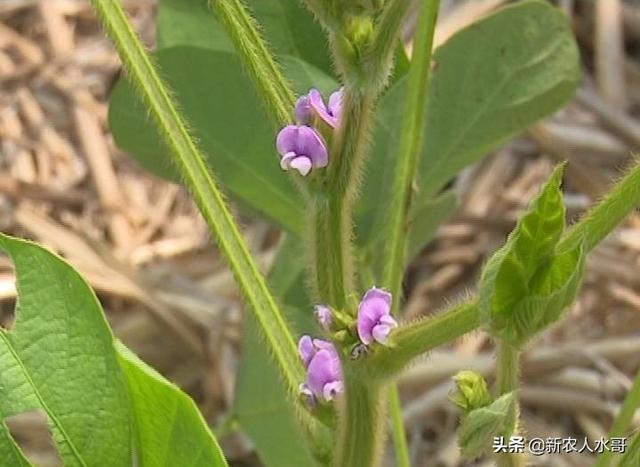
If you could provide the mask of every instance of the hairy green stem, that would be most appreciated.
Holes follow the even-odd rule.
[[[388,393],[389,408],[391,419],[393,440],[396,459],[396,467],[410,467],[410,460],[402,411],[402,405],[398,389],[396,383],[391,383]]]
[[[439,0],[425,0],[420,10],[417,28],[413,42],[414,46],[408,78],[408,87],[404,107],[404,117],[397,159],[391,200],[387,209],[389,214],[388,229],[385,252],[385,276],[383,284],[389,289],[393,297],[393,313],[398,314],[402,291],[402,280],[405,268],[409,220],[415,175],[422,143],[422,133],[425,109],[427,105],[427,95],[432,48],[439,4]],[[396,458],[398,466],[409,466],[409,458],[406,443],[406,436],[397,389],[394,382],[390,397],[390,409]]]
[[[374,97],[367,93],[363,93],[345,86],[341,119],[342,125],[338,130],[330,152],[330,162],[325,187],[316,195],[312,215],[312,223],[314,227],[314,261],[317,293],[322,301],[340,309],[345,305],[347,295],[352,291],[353,257],[351,242],[352,232],[352,210],[367,149],[374,102]]]
[[[626,434],[635,413],[640,404],[640,370],[636,376],[630,389],[623,403],[621,408],[610,429],[607,438],[609,439],[621,437]],[[594,467],[606,467],[610,466],[612,453],[610,450],[604,450],[597,458],[596,462]]]
[[[391,62],[403,20],[412,2],[405,0],[388,0],[386,4],[376,27],[376,33],[370,48],[369,59],[367,65],[367,75],[378,78],[372,81],[372,85],[381,88],[386,81]]]
[[[106,30],[114,43],[128,73],[128,78],[134,86],[157,127],[158,133],[170,149],[172,157],[229,266],[240,289],[254,314],[279,368],[287,388],[292,396],[297,393],[298,384],[303,380],[304,372],[298,357],[296,344],[286,323],[236,224],[225,203],[223,196],[207,166],[204,158],[191,137],[171,95],[130,24],[119,2],[112,0],[91,0]],[[302,423],[309,429],[315,424],[312,419],[301,414]]]
[[[581,220],[572,226],[562,238],[557,249],[560,250],[573,245],[581,239],[584,239],[586,252],[590,251],[602,241],[632,210],[640,205],[640,161],[636,159],[634,164],[603,198],[599,203],[583,216]]]
[[[338,444],[334,460],[334,467],[373,467],[378,465],[383,445],[385,410],[384,398],[386,386],[378,382],[373,383],[366,380],[360,375],[350,371],[347,363],[344,376],[345,382],[343,420],[341,421],[338,436]]]
[[[425,0],[420,12],[408,80],[408,87],[405,99],[403,124],[401,133],[391,200],[388,207],[389,219],[386,240],[385,278],[384,285],[389,288],[394,298],[394,311],[397,312],[400,301],[401,287],[405,264],[409,219],[415,176],[422,144],[422,131],[427,100],[427,95],[433,38],[439,4],[439,0]]]
[[[517,391],[519,383],[519,359],[520,351],[516,348],[505,342],[499,341],[497,351],[496,386],[498,397],[511,392]],[[496,455],[497,467],[519,467],[524,466],[524,455],[517,453],[501,453]],[[514,403],[508,415],[510,421],[509,425],[515,428],[501,434],[508,440],[517,430],[519,413],[518,404],[518,399],[517,394],[514,398]]]
[[[276,125],[281,126],[290,122],[295,99],[292,89],[275,60],[259,30],[257,23],[241,0],[208,0],[211,6],[222,24],[225,28],[242,62],[267,108],[269,115]]]
[[[467,301],[439,314],[434,317],[427,317],[410,324],[402,326],[390,335],[388,345],[378,348],[362,362],[369,374],[378,378],[391,378],[402,370],[413,359],[438,346],[451,341],[477,328],[480,324],[479,310],[475,301]]]

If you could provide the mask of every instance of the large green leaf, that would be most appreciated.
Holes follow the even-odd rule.
[[[192,399],[146,364],[122,344],[117,343],[118,359],[126,379],[132,404],[139,465],[143,467],[179,466],[184,467],[226,467],[227,464],[220,448]]]
[[[25,467],[31,467],[32,465],[22,452],[20,448],[11,437],[9,432],[4,422],[0,420],[0,458],[5,466]]]
[[[429,244],[435,235],[439,226],[448,219],[457,208],[459,204],[458,196],[452,191],[446,191],[435,198],[425,201],[420,205],[416,207],[409,233],[409,238],[407,244],[407,263],[413,260],[423,248]]]
[[[298,0],[249,0],[247,3],[259,23],[266,38],[275,54],[279,56],[287,55],[297,57],[330,74],[332,68],[326,37],[319,24]],[[163,47],[179,45],[188,45],[205,47],[218,50],[232,51],[233,47],[224,30],[208,7],[208,0],[161,0],[157,20],[158,46]]]
[[[563,105],[573,96],[580,79],[579,55],[568,18],[560,11],[545,1],[532,0],[509,6],[457,33],[435,52],[433,59],[437,65],[430,84],[423,153],[421,160],[419,186],[424,194],[435,193],[465,166],[473,162],[537,120],[553,112]]]
[[[0,234],[0,249],[5,251],[14,261],[19,296],[14,324],[11,330],[0,329],[0,419],[33,410],[42,410],[46,416],[59,453],[66,466],[121,466],[131,464],[130,427],[130,416],[126,389],[113,347],[113,338],[96,297],[85,281],[63,260],[37,245]],[[1,435],[0,446],[5,445],[7,436]],[[18,452],[14,449],[14,457],[19,458]]]
[[[270,124],[259,101],[235,56],[231,53],[196,47],[179,46],[157,51],[156,57],[165,78],[173,90],[194,133],[226,191],[242,206],[263,215],[291,232],[302,234],[304,219],[304,211],[301,199],[291,184],[287,174],[280,169],[275,148],[275,130]],[[117,144],[131,154],[142,166],[162,177],[178,180],[177,174],[170,161],[169,151],[160,143],[153,125],[146,117],[146,113],[127,81],[122,79],[113,90],[109,110],[109,123]],[[292,57],[282,57],[287,73],[299,89],[308,89],[312,84],[326,92],[335,88],[335,83],[312,66]]]
[[[462,169],[486,155],[512,136],[525,129],[534,122],[558,109],[570,99],[578,84],[580,72],[578,52],[567,17],[546,2],[534,0],[521,2],[504,8],[460,31],[433,53],[434,69],[431,74],[424,132],[424,142],[417,179],[416,206],[422,206]],[[390,197],[404,98],[407,78],[398,81],[381,99],[372,157],[368,166],[358,211],[360,218],[358,233],[363,243],[372,242],[386,219],[383,208]]]
[[[242,360],[237,379],[234,407],[234,414],[243,430],[251,437],[262,460],[268,466],[285,467],[311,466],[315,464],[301,433],[277,370],[251,316],[246,316],[242,349]],[[295,330],[313,330],[311,303],[305,292],[305,285],[302,277],[306,256],[302,242],[295,237],[288,237],[281,246],[269,279],[274,292],[285,305],[284,310]]]

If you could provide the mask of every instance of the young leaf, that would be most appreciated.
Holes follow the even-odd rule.
[[[461,449],[463,456],[467,458],[476,458],[482,455],[490,452],[490,447],[494,438],[502,433],[511,429],[508,425],[511,423],[510,418],[510,414],[513,410],[515,402],[515,397],[514,393],[507,393],[489,404],[485,407],[475,409],[463,416],[462,421],[458,430],[458,443]]]
[[[146,364],[121,343],[117,341],[116,346],[119,362],[127,383],[133,411],[136,447],[139,465],[143,467],[168,466],[195,467],[226,467],[227,463],[217,442],[192,399]]]
[[[130,415],[126,390],[113,347],[113,338],[96,297],[85,281],[64,261],[41,247],[27,241],[16,239],[0,234],[0,249],[6,252],[14,262],[19,294],[14,325],[10,330],[0,330],[0,418],[38,409],[42,410],[46,416],[61,458],[68,466],[107,465],[129,465],[131,461]],[[13,449],[14,456],[24,464],[18,451]],[[8,436],[5,432],[0,443],[5,446]]]
[[[495,253],[484,268],[480,282],[479,301],[483,321],[495,338],[503,339],[517,347],[555,321],[575,297],[583,273],[585,252],[582,242],[560,252],[556,251],[556,246],[564,229],[565,213],[560,187],[563,165],[557,167],[526,214],[522,217],[502,248]]]

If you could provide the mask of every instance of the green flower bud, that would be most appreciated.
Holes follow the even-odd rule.
[[[457,388],[457,391],[451,395],[450,399],[455,404],[466,414],[476,409],[484,407],[490,404],[492,400],[485,379],[480,375],[472,371],[465,370],[460,372],[453,378]]]

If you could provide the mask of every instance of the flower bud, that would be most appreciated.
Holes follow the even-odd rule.
[[[476,409],[484,407],[490,404],[492,400],[491,396],[488,390],[486,380],[480,375],[472,371],[465,370],[460,372],[453,378],[457,389],[455,393],[451,395],[450,399],[454,403],[466,414]]]

